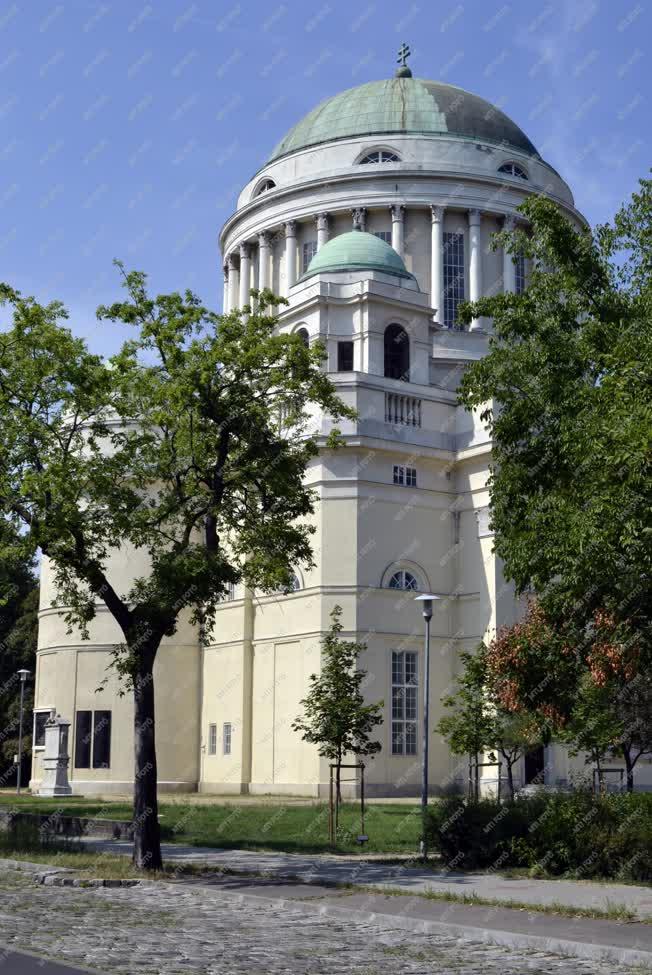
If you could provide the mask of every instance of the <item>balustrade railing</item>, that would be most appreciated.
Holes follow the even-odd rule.
[[[422,412],[421,399],[407,395],[385,392],[385,422],[395,425],[404,425],[408,426],[421,427],[422,417]]]

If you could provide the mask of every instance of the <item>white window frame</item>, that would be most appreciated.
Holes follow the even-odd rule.
[[[217,723],[211,723],[208,727],[208,738],[207,753],[212,756],[217,754]]]
[[[222,747],[223,755],[231,755],[232,749],[232,737],[233,727],[231,722],[226,722],[223,724]]]
[[[507,175],[527,181],[529,177],[524,167],[519,164],[509,160],[508,162],[504,163],[499,167],[498,172],[501,175]]]
[[[43,751],[45,747],[45,744],[39,745],[34,744],[36,737],[35,733],[36,729],[36,715],[44,713],[48,716],[53,709],[44,707],[33,708],[32,740],[33,744],[33,751]]]
[[[414,756],[418,754],[418,737],[417,733],[419,714],[419,672],[418,653],[414,651],[392,651],[391,660],[391,686],[390,723],[391,755]]]
[[[393,483],[396,485],[412,487],[417,487],[417,469],[413,467],[404,465],[393,465]]]
[[[401,161],[399,155],[392,150],[386,149],[375,149],[368,152],[360,159],[358,164],[375,164]]]

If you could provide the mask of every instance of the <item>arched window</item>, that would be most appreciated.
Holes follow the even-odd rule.
[[[499,173],[513,176],[525,180],[529,179],[527,172],[519,165],[511,161],[500,166],[498,170]]]
[[[400,590],[415,591],[419,591],[419,584],[417,578],[410,572],[406,570],[398,570],[391,575],[389,582],[389,588]]]
[[[359,164],[383,163],[400,161],[400,157],[395,153],[388,150],[376,150],[367,154],[361,159],[359,160]]]
[[[408,381],[409,379],[410,361],[409,342],[408,336],[404,328],[397,324],[391,324],[386,329],[384,335],[384,377]]]
[[[262,181],[256,189],[253,195],[256,197],[276,187],[275,182],[269,178]]]
[[[297,574],[293,573],[289,584],[285,586],[280,590],[281,594],[286,595],[301,589],[301,582]]]
[[[310,347],[309,346],[309,334],[306,328],[299,328],[295,334],[298,336],[306,348]]]

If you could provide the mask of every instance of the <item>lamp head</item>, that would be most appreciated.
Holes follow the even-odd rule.
[[[20,669],[17,673],[19,677],[21,682],[24,683],[30,675],[30,671],[29,671],[25,669]]]
[[[428,620],[432,618],[433,609],[432,605],[433,601],[442,598],[439,596],[434,594],[426,593],[415,597],[415,601],[422,603],[422,613],[424,618]]]

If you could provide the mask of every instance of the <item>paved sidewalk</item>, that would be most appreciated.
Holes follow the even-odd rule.
[[[417,894],[428,891],[495,899],[504,903],[517,902],[533,906],[562,905],[566,907],[607,910],[616,906],[625,906],[642,918],[652,918],[652,887],[612,883],[607,884],[563,880],[511,879],[495,874],[440,872],[413,866],[379,864],[359,858],[216,849],[175,844],[162,844],[164,860],[260,874],[272,877],[295,877],[306,883],[343,884],[347,883],[396,888]],[[88,840],[84,844],[101,852],[131,853],[131,845],[128,841]]]

